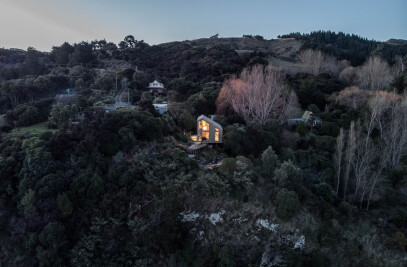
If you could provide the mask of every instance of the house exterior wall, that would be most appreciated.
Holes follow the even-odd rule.
[[[203,143],[222,143],[223,132],[222,128],[215,125],[209,120],[203,119],[199,119],[197,122],[197,132],[198,140],[202,142]],[[202,137],[206,137],[206,140],[202,140]],[[207,130],[204,129],[205,125],[207,128]],[[218,135],[218,138],[215,137]]]

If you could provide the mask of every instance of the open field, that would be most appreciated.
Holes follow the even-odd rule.
[[[40,134],[48,131],[53,132],[59,131],[55,129],[51,129],[47,128],[47,122],[43,122],[38,124],[37,124],[26,127],[21,127],[13,130],[13,132],[23,133],[23,134],[27,133],[36,134]]]

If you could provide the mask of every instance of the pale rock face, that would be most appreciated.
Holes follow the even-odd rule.
[[[270,224],[268,220],[269,219],[258,219],[256,222],[256,224],[263,227],[264,228],[273,232],[276,232],[276,230],[279,224]]]
[[[224,221],[222,217],[222,216],[225,212],[226,211],[222,210],[216,213],[212,213],[209,215],[200,215],[199,213],[193,212],[181,212],[180,214],[182,217],[181,221],[184,222],[195,222],[197,219],[202,218],[208,219],[211,224],[216,225],[217,223],[221,223]]]
[[[215,225],[217,224],[215,223],[221,223],[223,222],[223,218],[221,217],[225,212],[226,211],[222,210],[221,211],[217,213],[213,213],[208,217],[207,217],[212,224]]]
[[[305,236],[303,235],[301,235],[297,240],[294,245],[293,249],[298,249],[302,250],[305,246]]]
[[[193,212],[187,213],[182,212],[179,214],[183,216],[184,217],[180,220],[183,222],[195,222],[200,216],[200,214],[198,213]]]

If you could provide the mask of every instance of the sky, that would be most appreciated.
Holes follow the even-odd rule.
[[[0,0],[0,47],[26,49],[30,46],[42,51],[50,51],[53,46],[58,46],[66,41],[72,44],[84,41],[91,41],[97,39],[105,39],[109,42],[119,43],[126,35],[132,35],[138,40],[143,40],[150,44],[205,38],[217,34],[221,37],[240,37],[245,34],[261,35],[268,39],[276,38],[280,34],[295,32],[307,33],[318,30],[341,31],[384,42],[390,38],[407,39],[407,0],[276,0],[106,0]]]

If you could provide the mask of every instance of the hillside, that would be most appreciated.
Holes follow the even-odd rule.
[[[399,39],[390,39],[385,42],[389,44],[400,45],[405,45],[407,44],[407,40]]]
[[[276,39],[268,40],[252,38],[247,37],[245,38],[204,38],[191,41],[177,42],[168,43],[159,45],[159,46],[166,47],[173,45],[177,43],[181,43],[191,45],[193,48],[198,47],[204,47],[205,49],[209,49],[218,46],[226,46],[230,47],[234,49],[239,53],[251,53],[256,51],[264,53],[273,55],[279,58],[291,61],[295,60],[297,54],[300,49],[303,42],[299,40],[286,38],[287,39]]]
[[[344,33],[314,32],[309,34],[292,33],[275,40],[265,40],[260,36],[245,36],[241,38],[207,38],[150,45],[129,35],[119,45],[103,40],[55,46],[50,54],[32,48],[22,51],[0,49],[0,266],[370,266],[407,266],[407,260],[407,70],[406,45],[383,43]]]

